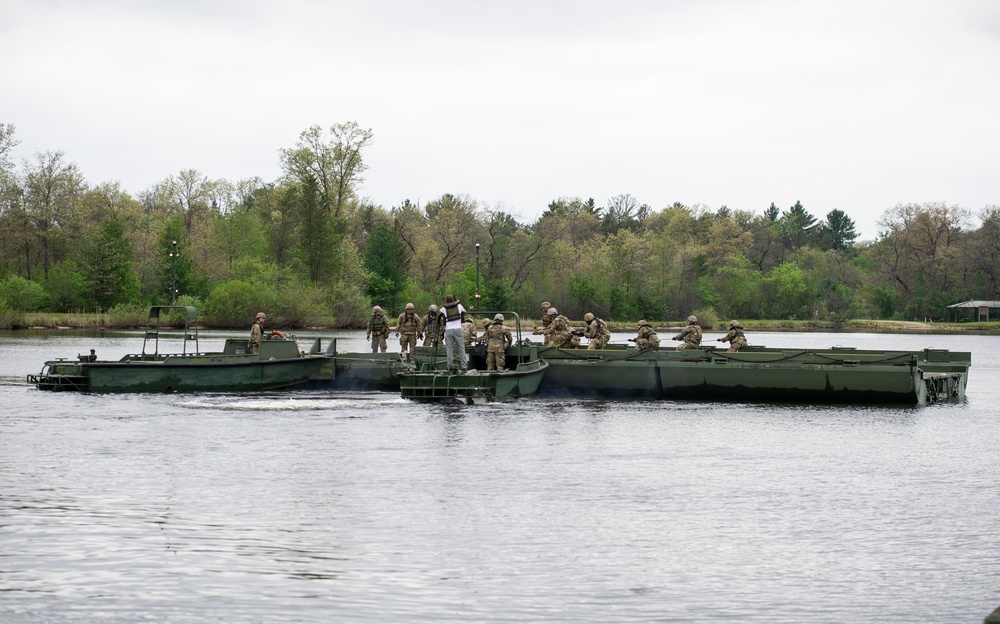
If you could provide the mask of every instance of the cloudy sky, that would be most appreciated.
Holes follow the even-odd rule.
[[[599,205],[626,192],[656,209],[677,202],[760,212],[773,202],[782,210],[799,201],[818,218],[839,207],[855,220],[864,239],[876,236],[878,216],[898,203],[942,202],[975,210],[1000,203],[1000,4],[994,0],[621,0],[391,1],[289,0],[0,0],[0,123],[15,124],[18,162],[43,151],[63,151],[92,184],[116,179],[133,195],[182,170],[194,169],[212,178],[279,177],[278,149],[291,147],[307,127],[353,121],[375,132],[361,194],[388,208],[406,199],[424,203],[446,193],[463,194],[532,222],[557,197],[593,197]]]

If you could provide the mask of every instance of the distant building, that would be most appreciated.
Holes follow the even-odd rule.
[[[971,300],[964,302],[958,303],[947,306],[948,322],[957,322],[970,320],[981,322],[989,322],[990,308],[999,312],[994,314],[1000,319],[1000,301]],[[964,310],[972,310],[971,314]]]

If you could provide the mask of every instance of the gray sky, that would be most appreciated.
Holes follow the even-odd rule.
[[[133,195],[187,168],[215,178],[279,177],[278,149],[291,147],[306,127],[353,121],[375,132],[361,194],[388,208],[406,199],[425,203],[445,193],[464,194],[530,222],[556,197],[593,197],[599,205],[624,192],[657,209],[676,202],[761,212],[772,202],[784,210],[798,200],[820,220],[835,207],[847,212],[865,239],[874,238],[880,213],[899,203],[943,202],[975,210],[1000,203],[997,149],[1000,145],[1000,4],[994,0],[762,0],[474,1],[383,2],[215,0],[0,0],[0,122],[17,126],[18,161],[41,151],[62,150],[93,184],[116,179]]]

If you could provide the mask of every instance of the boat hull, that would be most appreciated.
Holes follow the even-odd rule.
[[[547,362],[536,360],[517,365],[517,369],[500,372],[496,371],[473,370],[463,373],[451,373],[439,370],[406,371],[398,374],[401,397],[418,401],[452,401],[466,403],[488,402],[532,395],[538,390],[547,366]]]
[[[325,355],[300,355],[293,341],[268,341],[261,344],[259,354],[245,353],[245,341],[227,341],[225,351],[216,353],[172,354],[130,354],[117,361],[56,360],[47,362],[39,375],[28,375],[27,381],[42,390],[64,390],[101,393],[162,392],[256,391],[294,387],[318,378],[332,376],[333,361]]]

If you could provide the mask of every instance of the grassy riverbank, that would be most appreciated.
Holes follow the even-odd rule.
[[[760,331],[817,331],[931,333],[1000,332],[1000,322],[978,323],[974,322],[958,323],[927,323],[907,321],[854,319],[840,323],[810,320],[746,320],[741,322],[747,332]],[[145,327],[147,319],[145,314],[73,313],[24,313],[0,312],[0,329],[140,329]],[[635,322],[608,322],[613,331],[631,331],[635,329]],[[681,320],[671,322],[655,322],[654,327],[667,330],[675,328],[679,330],[685,323]],[[711,327],[702,327],[706,332],[726,331],[726,321]],[[529,330],[537,326],[538,320],[522,319],[523,328]],[[345,329],[335,326],[309,328],[312,329]],[[573,324],[580,327],[584,325],[583,320],[574,320]],[[217,329],[247,329],[243,327],[221,328]]]

